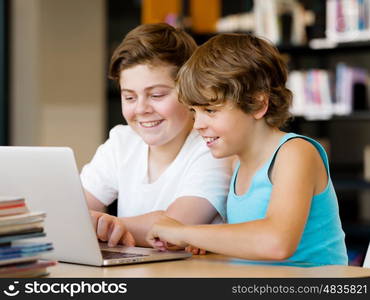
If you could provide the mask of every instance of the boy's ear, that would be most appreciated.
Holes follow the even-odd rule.
[[[263,93],[256,95],[256,100],[262,103],[261,108],[257,111],[253,113],[252,112],[253,117],[257,120],[262,119],[265,115],[268,109],[269,99],[268,100],[268,95],[264,93]]]

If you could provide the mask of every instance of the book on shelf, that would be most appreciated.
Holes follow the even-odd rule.
[[[364,149],[364,177],[366,181],[370,182],[370,145],[366,145]]]
[[[351,113],[356,105],[356,102],[367,102],[368,73],[366,69],[351,67],[342,63],[338,63],[336,71],[336,95],[334,109],[334,113],[338,115],[347,115]],[[355,86],[363,86],[365,90],[365,95],[361,95],[363,99],[360,99],[359,95],[356,95]]]
[[[272,43],[277,44],[280,42],[279,30],[277,1],[254,0],[254,4],[255,28],[255,35],[262,36],[270,40]]]
[[[315,18],[312,11],[306,10],[302,4],[297,0],[276,0],[272,1],[260,0],[253,0],[253,8],[251,12],[246,12],[230,15],[226,15],[218,20],[216,26],[218,32],[253,32],[257,35],[265,38],[277,45],[303,45],[307,43],[306,26],[313,24]]]
[[[329,119],[334,115],[342,116],[351,114],[355,110],[369,110],[368,99],[367,83],[369,79],[368,73],[366,69],[353,67],[340,63],[336,66],[335,75],[331,72],[327,70],[317,69],[313,69],[302,71],[292,71],[288,76],[287,87],[293,92],[293,101],[291,109],[291,113],[296,116],[303,116],[307,119],[312,120],[324,120]]]
[[[300,2],[296,0],[278,0],[274,1],[256,0],[254,2],[255,30],[256,35],[265,37],[275,44],[280,45],[303,45],[307,42],[306,27],[315,21],[311,11],[306,10]]]
[[[366,40],[370,40],[370,0],[326,0],[326,35],[327,39],[339,42],[346,42]]]
[[[304,71],[292,71],[289,75],[287,86],[293,93],[293,101],[291,109],[291,113],[296,116],[303,116],[309,119],[330,119],[334,111],[332,110],[333,102],[331,88],[330,74],[326,70],[314,69]]]

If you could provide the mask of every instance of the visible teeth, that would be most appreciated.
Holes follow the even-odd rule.
[[[140,123],[143,127],[147,127],[147,128],[156,126],[160,124],[162,122],[160,121],[154,121],[150,122],[140,122]]]
[[[215,141],[215,140],[219,138],[217,137],[204,137],[204,140],[208,143]]]

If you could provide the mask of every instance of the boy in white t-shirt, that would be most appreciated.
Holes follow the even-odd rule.
[[[81,178],[97,234],[98,239],[108,242],[110,247],[119,243],[129,245],[150,246],[144,238],[154,222],[164,214],[187,224],[196,224],[209,223],[218,215],[225,218],[225,204],[230,176],[230,165],[228,161],[214,159],[200,135],[193,130],[193,116],[184,105],[179,103],[174,80],[179,69],[191,55],[196,48],[194,40],[186,33],[166,24],[140,25],[127,34],[112,56],[109,76],[119,84],[122,102],[122,113],[129,126],[119,125],[110,130],[109,139],[99,147],[92,161],[83,168]],[[118,217],[105,214],[106,207],[118,198]],[[198,249],[189,249],[197,254]]]

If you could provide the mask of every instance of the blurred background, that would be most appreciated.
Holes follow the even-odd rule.
[[[329,153],[332,176],[337,192],[351,265],[361,265],[370,237],[370,119],[369,82],[370,60],[370,0],[167,0],[0,0],[0,145],[68,146],[74,149],[79,169],[89,161],[99,145],[106,139],[110,128],[117,124],[125,122],[121,115],[119,91],[107,77],[107,69],[112,52],[127,32],[142,23],[166,22],[174,26],[184,28],[200,44],[219,32],[252,32],[273,42],[280,50],[289,67],[290,73],[288,83],[294,94],[292,112],[295,117],[287,129],[319,139]]]

